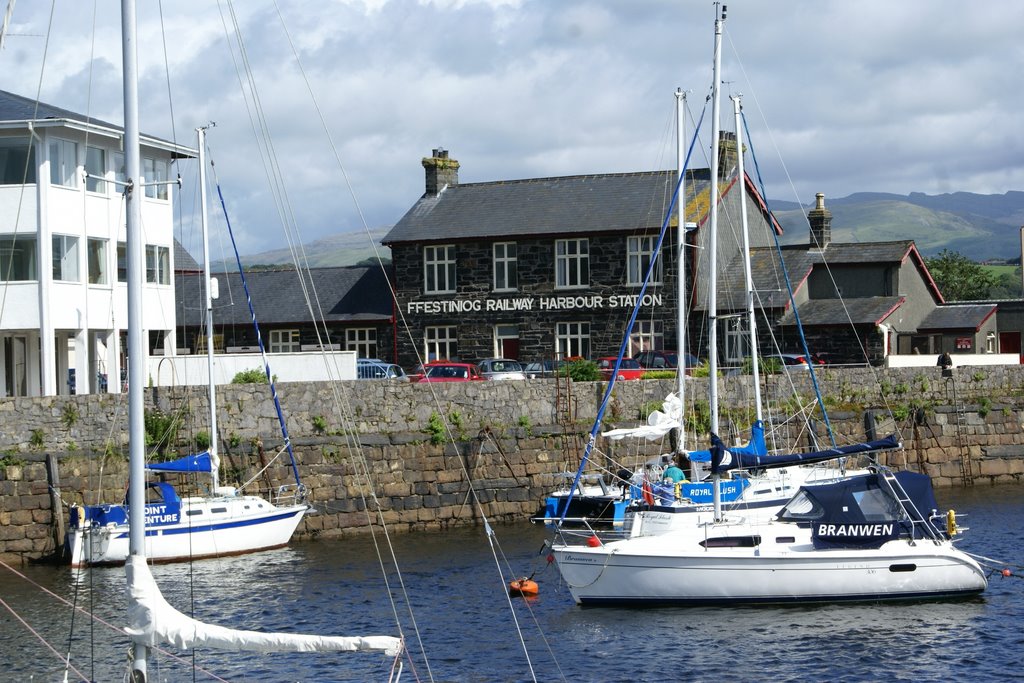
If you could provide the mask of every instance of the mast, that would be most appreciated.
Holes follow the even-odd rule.
[[[731,96],[734,107],[734,112],[738,163],[737,170],[741,193],[741,220],[743,244],[743,258],[746,290],[745,294],[751,355],[756,421],[763,421],[757,343],[756,323],[750,251],[749,230],[746,199],[743,145],[741,95]]]
[[[211,493],[216,494],[219,484],[219,464],[215,392],[214,361],[213,298],[212,285],[213,281],[210,272],[209,234],[206,195],[205,146],[205,126],[197,129],[202,236],[203,240],[204,276],[206,341],[208,372],[208,391],[210,431],[210,443],[208,448],[211,464]]]
[[[677,205],[677,293],[677,393],[680,405],[680,425],[676,442],[676,454],[684,453],[686,428],[684,419],[686,362],[685,361],[686,337],[686,270],[685,265],[686,233],[685,210],[686,206],[685,185],[685,109],[686,93],[678,88],[675,93],[677,110],[677,178],[679,186]]]
[[[712,136],[710,206],[708,248],[708,280],[709,380],[710,429],[712,434],[717,436],[719,431],[718,389],[717,382],[717,268],[717,234],[719,189],[720,105],[720,80],[722,27],[726,14],[726,6],[722,5],[720,17],[716,15],[715,26],[713,79],[712,90]],[[721,519],[720,477],[717,468],[713,467],[712,480],[714,511],[714,517],[716,521]]]
[[[145,557],[144,405],[143,400],[146,354],[143,344],[142,288],[143,278],[143,239],[141,229],[141,186],[138,111],[136,19],[135,0],[121,0],[124,120],[124,149],[127,184],[125,190],[127,271],[128,416],[129,430],[129,555]],[[148,646],[132,641],[132,682],[145,683],[147,676]]]

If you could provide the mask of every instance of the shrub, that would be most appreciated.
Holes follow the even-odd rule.
[[[595,362],[583,359],[579,359],[573,361],[560,370],[560,374],[567,374],[574,381],[597,381],[602,379],[601,373]]]
[[[312,425],[314,429],[318,434],[322,434],[326,432],[327,425],[325,417],[321,415],[317,415],[312,417]]]
[[[435,411],[430,416],[427,427],[425,431],[430,435],[430,443],[437,445],[443,443],[446,439],[446,435],[447,431],[443,420],[439,414]]]
[[[178,425],[174,417],[155,410],[147,410],[144,414],[144,422],[146,438],[146,446],[151,447],[155,446],[159,454],[163,454],[167,446],[176,441]]]
[[[231,384],[247,384],[251,383],[264,384],[268,383],[266,374],[262,369],[254,368],[238,372],[233,378]]]

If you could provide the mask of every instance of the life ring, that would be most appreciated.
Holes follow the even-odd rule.
[[[649,482],[645,480],[642,486],[642,495],[644,500],[646,504],[650,505],[654,505],[654,498]]]

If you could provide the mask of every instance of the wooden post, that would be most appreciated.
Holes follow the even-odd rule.
[[[51,527],[54,534],[54,556],[60,556],[64,544],[65,532],[65,520],[59,482],[58,460],[56,454],[48,453],[46,460],[47,474],[49,486],[52,520]]]

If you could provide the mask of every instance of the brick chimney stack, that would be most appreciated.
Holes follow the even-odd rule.
[[[831,226],[832,213],[824,206],[824,193],[816,193],[816,206],[807,213],[810,230],[811,247],[825,248],[831,241]]]
[[[435,197],[441,193],[446,187],[458,185],[458,176],[459,162],[454,159],[449,159],[448,151],[442,148],[432,150],[432,157],[422,159],[422,164],[425,170],[425,191],[427,196]]]

